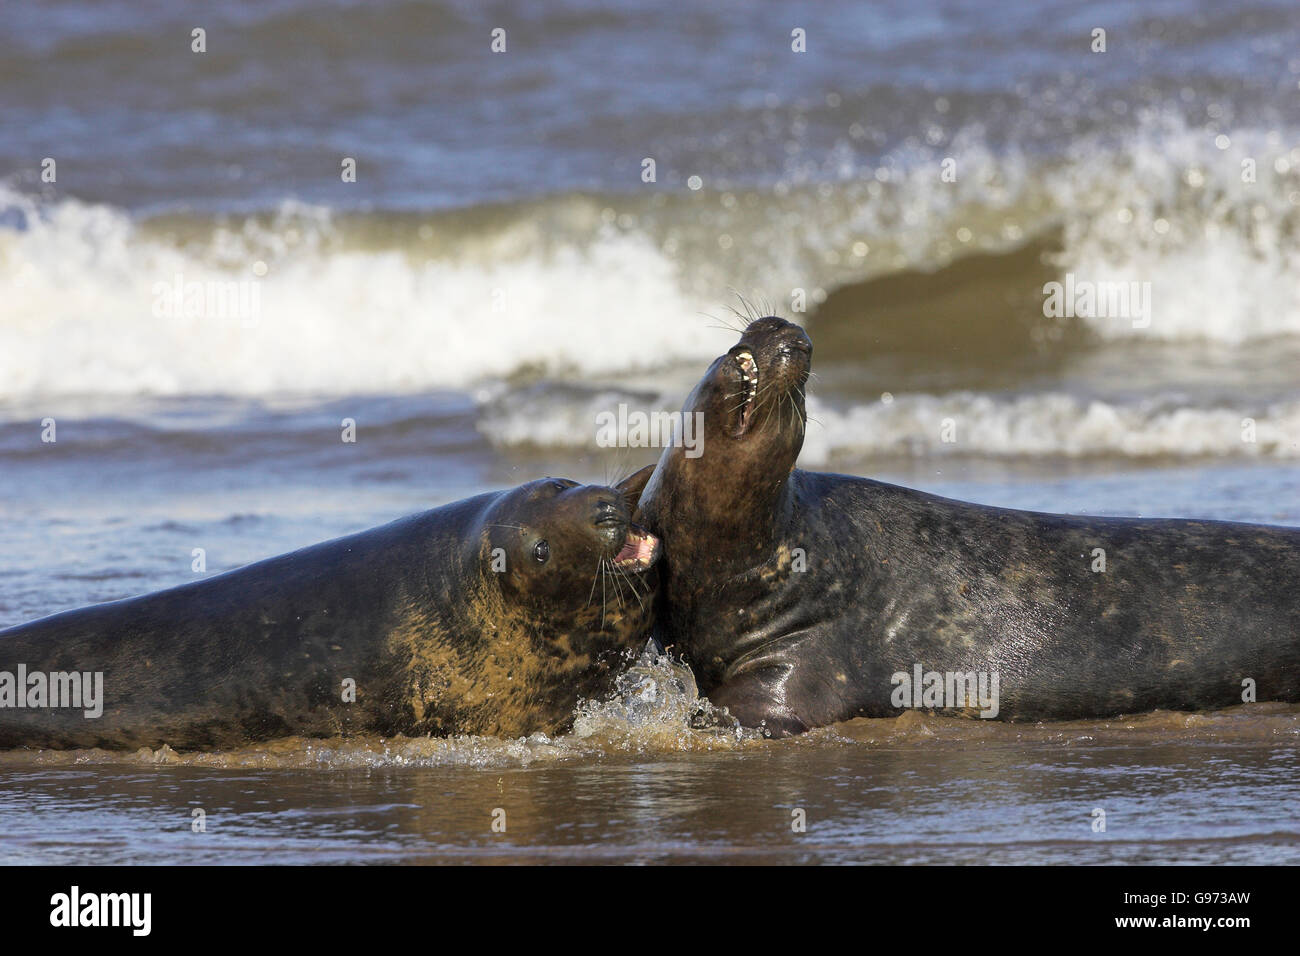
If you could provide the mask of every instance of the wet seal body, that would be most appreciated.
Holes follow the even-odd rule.
[[[629,521],[629,505],[622,491],[549,478],[503,492],[484,494],[170,590],[58,614],[0,632],[0,673],[103,674],[102,716],[88,719],[80,707],[17,707],[0,693],[0,747],[218,748],[289,735],[474,733],[513,736],[562,729],[579,698],[598,695],[612,682],[628,651],[640,650],[650,629],[657,541]],[[346,681],[354,682],[354,702],[345,701]]]
[[[982,713],[1011,721],[1103,717],[1160,708],[1202,709],[1241,704],[1247,686],[1262,700],[1300,701],[1300,529],[1210,521],[1063,516],[980,506],[857,477],[801,471],[793,467],[804,438],[804,395],[812,346],[800,328],[771,316],[751,323],[738,345],[714,362],[683,409],[705,413],[706,454],[693,461],[667,448],[643,490],[638,518],[664,541],[659,624],[662,639],[683,653],[696,672],[701,691],[746,724],[783,736],[856,716],[897,716],[904,705],[975,716],[982,712],[973,692],[955,701],[906,686],[922,673],[997,677],[997,702]]]

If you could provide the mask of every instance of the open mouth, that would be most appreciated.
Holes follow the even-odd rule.
[[[744,433],[748,426],[754,407],[759,385],[759,374],[757,365],[751,352],[746,350],[740,352],[734,356],[741,372],[744,400],[739,410],[740,416],[734,432],[737,436]]]
[[[622,570],[637,572],[645,571],[653,565],[659,554],[659,538],[634,525],[630,525],[623,547],[613,560],[614,566]]]

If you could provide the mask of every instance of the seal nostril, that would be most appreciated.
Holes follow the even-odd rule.
[[[596,515],[593,523],[598,525],[616,523],[622,520],[621,512],[618,506],[614,501],[607,499],[602,499],[596,503]]]
[[[783,352],[799,352],[810,355],[812,349],[811,342],[806,334],[796,326],[792,326],[789,335],[785,337],[780,347]]]

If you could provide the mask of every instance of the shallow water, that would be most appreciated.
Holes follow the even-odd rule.
[[[1159,713],[1115,721],[1022,726],[911,714],[897,719],[852,721],[793,740],[767,741],[701,733],[668,723],[605,725],[592,737],[549,740],[285,741],[227,754],[182,755],[146,751],[127,757],[94,752],[0,756],[0,816],[7,828],[0,861],[62,863],[273,863],[625,862],[1101,864],[1300,863],[1300,706],[1260,704],[1207,715]],[[1105,832],[1092,829],[1097,808],[1105,811]],[[194,832],[194,809],[204,810],[204,830]],[[794,831],[795,812],[802,811],[806,829]],[[492,830],[504,811],[504,833]]]

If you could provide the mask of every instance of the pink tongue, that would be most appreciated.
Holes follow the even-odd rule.
[[[638,535],[634,532],[630,532],[624,545],[615,560],[620,563],[629,562],[634,560],[641,561],[647,561],[653,555],[656,543],[655,537],[649,534]]]

